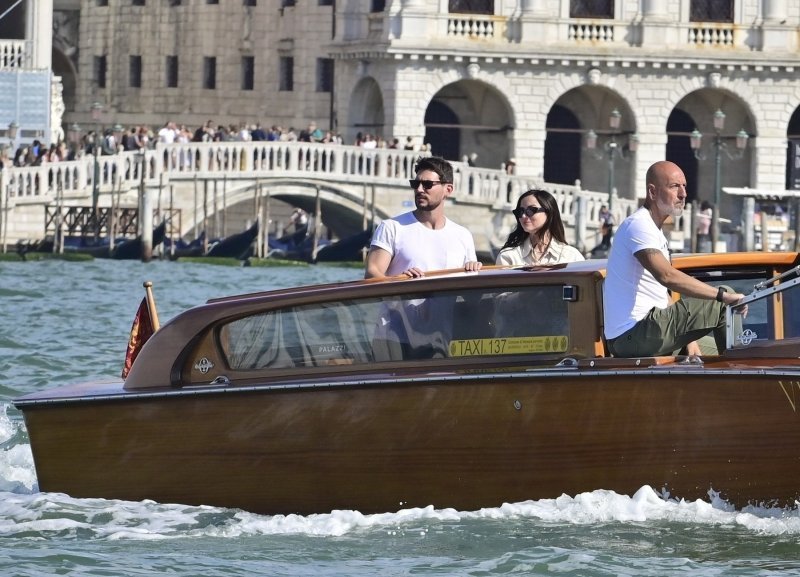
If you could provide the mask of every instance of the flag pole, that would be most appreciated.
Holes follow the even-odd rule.
[[[146,281],[142,284],[146,292],[146,300],[151,319],[152,320],[153,330],[157,331],[160,327],[157,311],[152,289],[153,283],[150,281]]]

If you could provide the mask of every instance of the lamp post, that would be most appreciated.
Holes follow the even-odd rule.
[[[749,137],[748,133],[742,129],[736,135],[736,148],[738,152],[732,153],[728,150],[728,146],[722,133],[724,129],[726,116],[722,110],[717,109],[713,117],[714,138],[713,142],[714,152],[714,182],[711,230],[712,242],[712,252],[716,252],[718,240],[720,236],[719,215],[721,196],[721,170],[722,152],[731,160],[737,160],[743,158],[747,145]],[[690,146],[696,159],[703,161],[707,158],[701,151],[702,139],[702,133],[695,127],[690,136]]]
[[[109,213],[109,222],[108,226],[110,242],[109,247],[110,254],[113,249],[114,241],[116,237],[117,213],[119,206],[119,198],[117,194],[120,192],[117,179],[121,179],[118,169],[119,167],[115,165],[112,173],[111,184],[111,205]],[[116,155],[122,149],[121,144],[122,135],[125,129],[118,123],[112,127],[112,132],[114,143],[114,154]]]
[[[8,225],[8,199],[5,180],[7,171],[3,170],[0,173],[0,246],[2,249],[2,253],[6,253],[6,240]],[[15,120],[9,124],[7,133],[10,142],[9,147],[10,147],[9,158],[13,158],[15,153],[14,148],[14,142],[17,134],[18,126]]]
[[[99,232],[98,206],[99,200],[99,164],[98,157],[100,145],[99,122],[102,113],[103,107],[101,103],[95,101],[91,106],[91,114],[94,125],[93,154],[93,163],[92,214],[95,242],[98,242]]]
[[[618,156],[627,160],[629,153],[634,153],[638,148],[638,136],[635,134],[630,134],[626,147],[620,147],[616,140],[617,136],[620,134],[619,130],[622,116],[621,112],[616,108],[611,111],[608,119],[609,129],[609,138],[603,145],[604,150],[607,163],[607,178],[608,176],[607,188],[609,196],[608,204],[609,212],[613,213],[613,204],[615,184],[615,158]],[[586,136],[586,148],[591,151],[595,151],[597,147],[598,134],[593,130],[589,130]],[[595,153],[595,157],[599,159],[603,157],[603,153]]]
[[[54,252],[63,253],[63,243],[64,239],[63,230],[63,183],[59,178],[57,192],[56,203],[57,217],[56,215]],[[67,132],[67,136],[70,148],[67,160],[71,160],[77,157],[77,151],[80,146],[82,131],[81,126],[74,121],[68,128]]]
[[[118,123],[112,127],[112,133],[114,140],[115,153],[119,152],[121,147],[122,135],[125,129]]]
[[[68,128],[67,134],[69,143],[75,146],[79,146],[80,142],[81,133],[82,129],[79,124],[73,122]]]
[[[18,131],[19,126],[16,121],[12,121],[9,125],[7,130],[7,134],[9,139],[10,153],[11,157],[14,153],[14,147],[16,138]]]

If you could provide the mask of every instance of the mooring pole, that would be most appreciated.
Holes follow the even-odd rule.
[[[145,183],[146,157],[146,153],[143,149],[142,154],[142,166],[140,188],[140,212],[139,217],[142,245],[141,262],[148,262],[152,259],[153,225],[153,215],[152,204]]]

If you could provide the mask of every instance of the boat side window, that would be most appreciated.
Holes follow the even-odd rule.
[[[373,301],[325,303],[320,305],[292,307],[280,309],[254,315],[228,323],[221,328],[219,341],[230,367],[235,370],[245,370],[361,363],[369,363],[372,359],[370,341],[371,323],[377,315],[378,302]]]
[[[748,314],[744,318],[739,315],[735,315],[737,334],[743,334],[746,330],[753,338],[749,342],[771,340],[775,340],[774,311],[772,298],[756,300],[748,306]],[[747,294],[751,293],[755,284],[764,278],[750,278],[724,281],[719,283],[713,283],[716,287],[720,284],[729,287],[736,292]]]
[[[542,285],[521,288],[517,291],[501,293],[493,297],[496,304],[495,317],[496,337],[505,338],[536,338],[552,336],[567,337],[569,324],[567,303],[563,298],[563,289],[561,285]]]
[[[781,293],[783,304],[784,338],[793,338],[800,337],[800,284]]]
[[[527,286],[512,290],[502,289],[462,290],[410,294],[288,307],[259,313],[227,323],[220,328],[217,341],[231,370],[250,370],[361,364],[428,359],[511,354],[542,354],[566,351],[569,340],[568,304],[562,299],[562,285],[547,286]]]
[[[381,304],[380,315],[376,321],[372,344],[376,361],[392,361],[443,358],[448,356],[448,348],[454,325],[455,305],[460,295],[450,292],[415,295],[410,298],[397,297],[384,300]]]
[[[743,334],[746,330],[750,338],[747,342],[773,340],[776,333],[774,323],[774,308],[772,299],[762,299],[751,303],[748,307],[748,313],[746,317],[736,316],[736,334]],[[752,293],[756,284],[765,280],[772,276],[770,271],[762,270],[733,270],[731,271],[706,271],[700,274],[692,274],[698,278],[714,286],[724,286],[736,292],[746,295]],[[713,342],[713,338],[709,337],[709,342]]]
[[[375,360],[380,361],[489,356],[512,354],[546,354],[566,351],[569,341],[567,304],[562,298],[562,285],[547,286],[527,286],[512,290],[479,290],[435,293],[414,298],[385,302],[373,342]]]

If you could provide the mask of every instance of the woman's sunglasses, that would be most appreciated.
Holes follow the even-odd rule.
[[[413,190],[417,190],[421,183],[424,190],[430,190],[434,186],[438,184],[444,184],[444,181],[421,180],[415,179],[411,179],[413,180],[409,180],[410,185]]]
[[[528,206],[524,208],[520,207],[513,210],[512,212],[517,219],[521,218],[523,215],[529,218],[531,218],[536,214],[540,212],[547,212],[545,208],[532,206]]]

